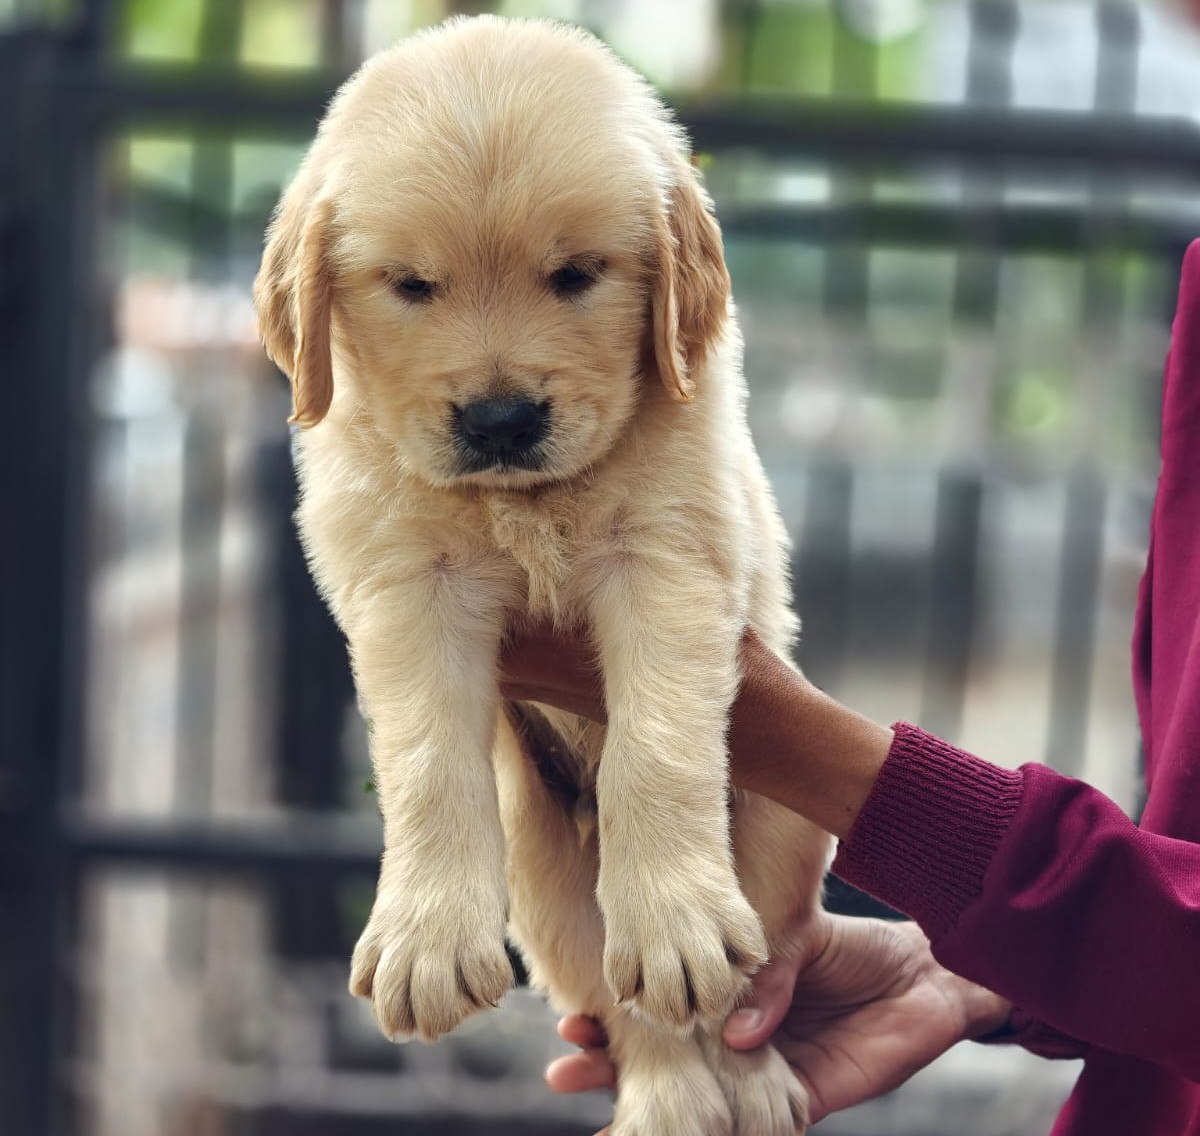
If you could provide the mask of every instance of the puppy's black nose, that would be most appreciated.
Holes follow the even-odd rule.
[[[520,398],[487,398],[470,403],[459,411],[459,427],[464,440],[470,448],[480,453],[489,455],[520,454],[529,450],[541,440],[545,433],[548,404]]]

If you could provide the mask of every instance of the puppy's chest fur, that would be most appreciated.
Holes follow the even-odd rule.
[[[592,516],[586,502],[573,493],[563,492],[533,497],[518,493],[489,495],[482,500],[482,514],[496,549],[512,559],[526,584],[526,613],[531,617],[577,622],[587,577],[604,558],[619,551],[621,521],[618,515]]]
[[[550,618],[570,624],[583,621],[582,601],[591,578],[621,553],[625,519],[619,510],[596,511],[595,504],[574,494],[562,493],[548,499],[515,494],[491,495],[484,501],[484,510],[496,548],[511,557],[526,578],[526,613],[532,618]],[[595,820],[595,776],[605,734],[603,726],[549,706],[526,704],[511,707],[517,728],[533,741],[544,785],[574,817],[583,838],[592,831]]]

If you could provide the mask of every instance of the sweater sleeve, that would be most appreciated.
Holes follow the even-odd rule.
[[[912,916],[925,930],[941,965],[1006,997],[1022,1009],[1014,1015],[1015,1040],[1051,1057],[1079,1055],[1072,1038],[1146,1060],[1200,1081],[1200,845],[1141,831],[1107,797],[1086,785],[1035,764],[1013,771],[997,768],[913,727],[898,723],[891,752],[832,868],[839,877]]]

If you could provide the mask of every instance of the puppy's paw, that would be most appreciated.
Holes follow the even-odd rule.
[[[732,879],[727,886],[694,886],[671,893],[639,891],[635,888],[614,888],[602,873],[598,894],[605,921],[604,973],[616,1001],[633,1005],[649,1018],[664,1025],[682,1028],[695,1018],[723,1019],[747,986],[748,976],[766,962],[766,944],[758,917]]]
[[[734,1051],[725,1046],[720,1037],[707,1035],[701,1039],[702,1050],[722,1090],[732,1115],[732,1136],[800,1136],[807,1131],[809,1112],[807,1093],[777,1050],[769,1045],[750,1052]]]
[[[452,900],[433,910],[399,902],[385,903],[377,900],[367,925],[356,946],[351,965],[350,992],[370,1000],[375,1017],[384,1034],[394,1040],[416,1034],[430,1042],[455,1028],[463,1019],[480,1009],[496,1005],[512,984],[513,974],[500,931],[485,920],[467,915]]]
[[[620,1072],[611,1136],[732,1136],[732,1120],[728,1105],[717,1081],[700,1059],[683,1064],[654,1062],[648,1065],[641,1062]]]

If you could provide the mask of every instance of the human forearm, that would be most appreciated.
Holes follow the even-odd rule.
[[[755,635],[747,635],[742,648],[743,684],[733,710],[730,735],[732,781],[739,787],[769,797],[804,816],[839,838],[847,835],[873,785],[891,747],[892,731],[831,699],[771,651]]]
[[[829,698],[763,644],[757,636],[749,632],[742,642],[741,660],[743,679],[730,724],[731,779],[736,786],[773,799],[804,816],[836,836],[846,836],[889,751],[893,732]],[[602,688],[588,646],[583,641],[559,639],[549,628],[533,630],[507,645],[502,661],[505,694],[511,698],[546,702],[597,721],[606,720]]]

